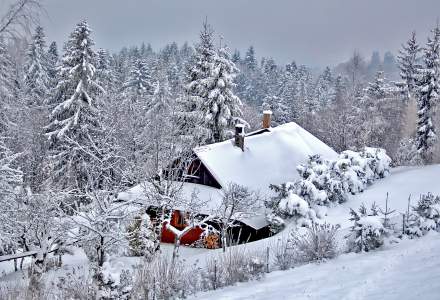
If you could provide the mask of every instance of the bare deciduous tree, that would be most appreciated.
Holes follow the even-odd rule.
[[[13,37],[19,37],[23,35],[23,33],[29,33],[31,27],[39,22],[39,18],[41,14],[44,10],[39,0],[17,0],[12,4],[11,4],[4,14],[0,16],[0,35],[4,36]]]

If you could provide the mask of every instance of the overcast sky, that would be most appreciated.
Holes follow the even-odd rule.
[[[186,41],[193,42],[197,40],[201,25],[206,15],[218,34],[221,34],[232,49],[237,48],[243,52],[249,45],[254,45],[258,56],[272,56],[282,64],[292,60],[314,66],[332,65],[346,59],[355,48],[368,57],[375,48],[382,53],[387,50],[396,51],[402,42],[406,41],[412,30],[416,30],[421,41],[425,42],[426,36],[440,14],[440,0],[264,0],[80,0],[43,0],[49,16],[43,21],[48,37],[60,43],[64,42],[74,26],[80,20],[86,18],[94,31],[94,36],[97,46],[112,50],[117,50],[126,45],[139,44],[143,41],[148,42],[156,49],[173,40],[180,44]]]

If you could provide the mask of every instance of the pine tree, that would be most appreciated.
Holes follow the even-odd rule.
[[[124,89],[130,92],[134,96],[139,97],[143,97],[151,93],[153,87],[151,81],[150,70],[145,60],[141,58],[137,58],[135,57],[133,62],[131,66],[130,74],[127,81],[124,85]]]
[[[0,36],[0,94],[2,98],[6,97],[7,98],[11,98],[13,94],[14,81],[13,74],[13,65],[8,51],[7,46],[3,38]]]
[[[213,79],[212,75],[214,72],[214,63],[217,54],[214,46],[213,37],[214,32],[210,25],[205,20],[200,36],[200,41],[196,46],[196,51],[192,60],[192,64],[189,68],[187,78],[188,83],[185,87],[187,96],[181,98],[179,102],[181,103],[184,112],[180,118],[180,123],[184,132],[189,132],[190,136],[202,145],[211,139],[211,133],[204,125],[204,112],[205,102],[207,102]]]
[[[322,109],[328,106],[328,105],[331,101],[332,89],[333,81],[331,71],[329,67],[326,67],[326,68],[323,73],[319,76],[317,82],[315,86],[314,93],[313,97],[315,98],[315,102],[319,103],[320,109]]]
[[[432,118],[435,103],[438,102],[440,92],[440,29],[438,25],[432,30],[433,34],[432,38],[428,38],[427,44],[424,50],[424,68],[421,73],[421,77],[418,83],[419,91],[419,95],[417,103],[418,111],[417,138],[416,136],[417,151],[421,158],[425,163],[429,163],[432,161],[433,147],[437,138]]]
[[[235,50],[232,56],[232,60],[235,64],[239,64],[241,61],[241,55],[239,50],[235,49]]]
[[[233,81],[238,71],[235,65],[231,60],[227,47],[222,47],[218,50],[218,54],[215,58],[214,63],[214,68],[209,86],[208,100],[203,102],[203,110],[205,127],[210,130],[210,142],[217,142],[225,140],[228,136],[228,131],[234,126],[235,122],[240,120],[242,113],[240,108],[242,104],[239,98],[232,92],[235,85]]]
[[[376,74],[373,82],[370,82],[365,90],[366,96],[367,96],[373,99],[382,99],[386,97],[389,91],[389,85],[386,84],[383,71],[378,71]]]
[[[419,55],[422,50],[417,42],[416,38],[416,34],[417,33],[413,32],[411,38],[407,41],[406,45],[402,45],[402,48],[399,52],[398,60],[399,64],[400,71],[400,75],[402,79],[405,83],[408,93],[408,98],[416,90],[417,80],[419,76],[421,67],[419,63]]]
[[[29,104],[39,106],[46,101],[45,97],[47,96],[49,88],[48,60],[46,54],[46,46],[45,35],[42,27],[38,26],[32,38],[32,42],[29,46],[27,57],[27,62],[25,68],[25,75],[26,93],[29,98]]]
[[[159,76],[159,80],[156,82],[152,98],[149,105],[148,112],[146,112],[150,115],[152,114],[156,115],[165,112],[169,112],[171,109],[171,105],[170,100],[171,102],[172,95],[167,76],[161,72]]]
[[[103,170],[99,170],[100,175],[94,174],[93,169],[103,167],[100,163],[103,158],[100,142],[102,131],[99,108],[96,98],[102,89],[95,80],[95,68],[96,54],[92,48],[94,43],[91,37],[91,31],[86,21],[82,21],[75,28],[66,44],[59,75],[60,79],[56,89],[55,107],[50,116],[50,123],[46,128],[46,135],[50,138],[51,164],[51,174],[50,183],[61,189],[74,190],[83,194],[89,187],[90,182],[98,182]]]
[[[257,61],[255,57],[255,51],[253,46],[250,46],[245,55],[244,62],[245,65],[249,70],[254,71],[256,70],[257,66]]]
[[[51,89],[55,88],[57,84],[57,80],[58,72],[57,68],[59,63],[59,59],[58,48],[56,42],[52,42],[49,47],[46,55],[47,61],[47,65],[48,67],[47,72],[49,79],[49,85]]]
[[[10,124],[9,103],[12,99],[14,95],[14,85],[13,66],[11,58],[8,51],[7,46],[2,38],[0,36],[0,135],[4,135]]]
[[[288,121],[298,121],[304,110],[302,101],[300,101],[298,92],[298,69],[296,63],[292,62],[286,66],[282,79],[279,93],[280,97],[284,102],[287,109],[286,113],[288,117]]]
[[[318,111],[319,107],[319,103],[316,98],[313,97],[311,86],[312,76],[310,72],[306,66],[303,65],[299,67],[297,74],[297,82],[298,80],[297,89],[297,94],[301,102],[304,104],[305,112],[310,113],[314,113]]]
[[[100,48],[97,53],[96,74],[97,81],[99,82],[100,86],[102,86],[108,93],[112,88],[114,91],[115,87],[115,80],[114,76],[113,71],[110,64],[110,57],[107,51],[101,48]]]

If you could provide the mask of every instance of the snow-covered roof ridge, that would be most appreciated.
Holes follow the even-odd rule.
[[[234,145],[233,140],[229,140],[222,142],[196,148],[193,150],[200,159],[220,184],[223,188],[232,182],[246,186],[267,195],[270,184],[278,184],[289,181],[295,181],[299,176],[296,170],[297,165],[305,162],[310,155],[319,154],[328,159],[336,158],[337,153],[327,145],[297,124],[292,122],[272,128],[265,129],[257,134],[251,133],[246,135],[244,151]]]

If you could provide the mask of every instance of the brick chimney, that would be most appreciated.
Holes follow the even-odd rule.
[[[244,125],[242,124],[236,124],[235,127],[235,135],[234,142],[235,146],[239,147],[243,152],[244,150],[244,140],[245,136],[244,131]]]
[[[263,128],[266,129],[271,127],[271,123],[272,111],[270,110],[267,110],[263,111]]]

